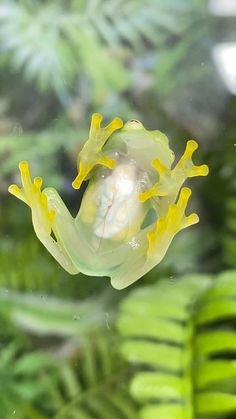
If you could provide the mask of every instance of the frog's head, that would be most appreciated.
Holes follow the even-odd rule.
[[[123,129],[124,130],[133,132],[135,130],[145,130],[145,129],[143,125],[139,120],[135,119],[130,119],[132,120],[127,121],[124,126]]]
[[[156,130],[155,131],[147,130],[144,126],[138,119],[132,119],[127,121],[121,130],[114,134],[117,141],[119,139],[125,143],[130,155],[139,160],[145,162],[148,167],[156,156],[166,167],[170,168],[173,162],[175,157],[174,152],[170,148],[168,139],[166,135],[160,131]]]

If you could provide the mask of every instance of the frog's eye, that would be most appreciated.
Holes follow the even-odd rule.
[[[143,124],[139,121],[135,119],[133,119],[129,120],[124,126],[124,129],[135,130],[142,129],[144,128]]]

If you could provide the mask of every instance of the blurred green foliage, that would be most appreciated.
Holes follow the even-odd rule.
[[[0,296],[0,419],[37,419],[163,419],[178,419],[191,418],[208,419],[218,413],[235,415],[235,307],[236,275],[234,271],[217,276],[210,276],[236,264],[235,132],[235,100],[227,95],[211,58],[212,47],[224,32],[224,22],[209,15],[206,1],[200,0],[1,0],[0,5]],[[201,145],[197,159],[210,165],[210,177],[194,182],[194,207],[200,215],[201,223],[177,237],[163,262],[129,289],[119,292],[112,290],[106,278],[92,278],[81,275],[72,278],[62,270],[41,245],[33,234],[29,210],[7,195],[8,184],[19,181],[17,165],[20,160],[30,160],[33,175],[42,175],[46,186],[57,187],[74,216],[78,210],[82,195],[72,190],[71,182],[76,172],[76,156],[86,138],[91,114],[98,111],[107,119],[118,116],[126,120],[132,117],[138,117],[148,129],[160,129],[166,133],[176,154],[181,153],[187,138],[197,137]]]
[[[225,419],[230,412],[235,412],[236,402],[236,372],[235,368],[236,350],[235,318],[236,314],[235,296],[236,292],[236,271],[228,271],[214,278],[204,275],[187,275],[175,282],[167,278],[151,286],[141,287],[133,292],[123,300],[118,318],[118,329],[123,339],[120,349],[122,355],[134,368],[133,377],[130,384],[130,393],[140,405],[139,417],[143,419],[164,418],[172,419],[220,417]]]

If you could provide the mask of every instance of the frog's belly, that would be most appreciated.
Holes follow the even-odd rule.
[[[133,233],[133,231],[138,229],[140,224],[140,218],[142,218],[143,210],[142,205],[138,199],[138,194],[137,181],[135,175],[135,167],[123,164],[115,168],[114,172],[101,183],[96,198],[96,210],[93,225],[93,231],[95,236],[101,239],[122,239],[130,237]]]
[[[137,206],[137,196],[132,196],[127,199],[118,199],[114,196],[111,200],[104,195],[103,201],[96,216],[94,224],[94,234],[98,237],[105,239],[115,238],[125,232],[125,236],[129,236],[133,230],[133,226],[138,224],[138,220],[140,217],[140,209],[138,204]]]
[[[81,219],[86,223],[90,224],[91,234],[93,236],[92,245],[97,247],[96,242],[97,240],[101,249],[101,240],[126,240],[138,231],[144,215],[144,207],[138,199],[139,190],[138,189],[138,180],[136,174],[136,166],[124,163],[117,166],[110,175],[103,179],[100,178],[97,182],[92,183],[88,186],[81,210]]]
[[[80,266],[83,265],[83,272],[90,274],[95,271],[101,275],[107,275],[118,266],[122,264],[139,246],[138,241],[141,233],[140,229],[146,212],[146,204],[141,203],[138,198],[139,192],[139,183],[140,179],[137,175],[138,171],[134,165],[126,163],[119,164],[106,178],[99,177],[99,171],[97,178],[90,181],[83,198],[79,214],[76,220],[77,229],[80,237],[83,242],[83,247],[80,251]]]

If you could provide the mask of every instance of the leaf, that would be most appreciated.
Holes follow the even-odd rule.
[[[131,299],[124,302],[123,306],[123,310],[127,312],[130,316],[130,313],[151,317],[156,316],[161,316],[172,319],[175,319],[179,321],[183,321],[187,318],[187,313],[186,308],[182,306],[175,303],[175,302],[170,299],[169,301],[167,297],[163,302],[163,298],[158,304],[153,304],[153,299],[150,294],[146,295],[140,295],[141,299]]]
[[[232,271],[229,270],[224,272],[218,276],[218,280],[213,286],[203,299],[205,305],[206,302],[215,299],[223,299],[228,297],[231,298],[235,296],[236,296],[236,272],[232,270]]]
[[[14,368],[14,373],[17,374],[31,374],[51,364],[52,363],[52,359],[45,354],[43,353],[32,352],[34,353],[26,354],[23,356],[15,363]]]
[[[222,413],[222,418],[227,418],[223,414],[236,410],[236,333],[232,326],[232,322],[236,316],[233,306],[236,289],[236,273],[232,272],[228,276],[223,274],[215,278],[202,275],[188,275],[170,284],[168,280],[158,281],[155,285],[141,287],[131,292],[121,304],[117,322],[118,330],[121,336],[120,353],[133,367],[134,371],[130,383],[130,393],[140,405],[139,417],[143,419],[163,418],[168,419],[191,419],[199,414],[199,419],[209,417],[200,415],[211,415],[212,419]]]
[[[140,337],[140,336],[148,338],[148,337],[152,338],[159,339],[170,342],[181,343],[184,341],[186,331],[183,325],[169,320],[152,317],[147,323],[146,317],[142,314],[136,314],[136,320],[135,325],[129,313],[125,313],[120,316],[117,325],[118,329],[121,330],[124,336],[129,336],[135,338],[135,336]]]
[[[88,339],[80,345],[77,356],[75,352],[71,362],[63,360],[56,363],[47,373],[46,378],[45,385],[47,389],[47,403],[53,411],[52,417],[55,419],[79,418],[84,419],[93,419],[97,418],[106,419],[137,419],[137,413],[136,405],[128,393],[124,384],[123,379],[125,375],[123,372],[124,365],[121,359],[117,355],[116,347],[113,341],[113,337],[109,338],[101,335],[96,339]],[[112,366],[109,371],[104,363],[100,364],[100,360],[108,356],[109,358],[108,364]]]
[[[121,353],[129,362],[148,365],[156,367],[160,367],[172,371],[179,371],[181,368],[181,364],[182,352],[180,348],[169,346],[168,345],[142,341],[125,342],[121,347]]]
[[[209,386],[209,385],[224,381],[232,378],[236,378],[236,361],[226,360],[227,361],[221,360],[208,360],[210,361],[202,362],[196,369],[196,386],[198,389],[202,389]]]
[[[196,339],[196,350],[200,357],[205,356],[211,355],[214,353],[225,352],[229,352],[236,351],[236,333],[232,331],[209,331],[198,335]]]
[[[236,397],[235,395],[220,393],[216,393],[211,392],[207,393],[199,394],[196,403],[196,409],[197,413],[204,414],[215,414],[219,415],[219,414],[231,412],[236,410]]]
[[[44,393],[44,389],[40,380],[40,375],[44,368],[52,363],[51,358],[42,352],[30,353],[20,356],[19,353],[21,348],[16,343],[8,345],[1,351],[0,360],[0,376],[1,394],[0,398],[1,408],[1,414],[5,419],[13,415],[13,411],[19,412],[18,417],[21,419],[29,419],[33,416],[27,415],[30,411],[35,413],[34,417],[42,418],[39,412],[33,408],[33,403]]]
[[[222,299],[214,301],[210,301],[210,302],[205,304],[199,311],[198,315],[197,316],[197,324],[200,324],[199,325],[213,322],[218,321],[221,319],[225,319],[234,317],[236,314],[236,307],[235,300],[233,299],[226,298],[222,297]]]
[[[184,407],[180,405],[168,404],[163,405],[150,405],[142,409],[140,413],[140,418],[143,419],[165,418],[172,419],[183,419],[183,417]]]
[[[104,327],[106,319],[104,312],[105,308],[104,303],[101,298],[100,303],[94,299],[77,302],[68,301],[53,297],[47,296],[28,294],[21,294],[16,292],[0,293],[0,310],[8,316],[14,324],[23,329],[39,335],[69,336],[86,335],[93,330],[97,330],[99,326]],[[112,313],[109,318],[112,320]]]
[[[188,22],[190,17],[188,7],[175,7],[162,3],[158,3],[154,0],[143,1],[129,0],[99,0],[87,2],[73,1],[66,5],[62,2],[52,3],[11,2],[3,1],[0,7],[0,42],[2,55],[7,58],[14,72],[23,71],[25,78],[36,82],[38,89],[44,92],[50,89],[55,90],[62,102],[66,101],[66,92],[70,98],[71,84],[77,84],[77,76],[82,83],[86,79],[91,94],[96,103],[113,90],[118,91],[128,88],[132,78],[127,63],[135,60],[139,54],[146,58],[147,51],[152,53],[156,47],[165,45],[174,35],[179,36],[188,29]]]
[[[131,395],[135,398],[143,402],[154,399],[164,400],[181,401],[183,394],[183,382],[182,378],[168,374],[164,374],[160,372],[144,372],[136,375],[132,381],[130,389]]]

